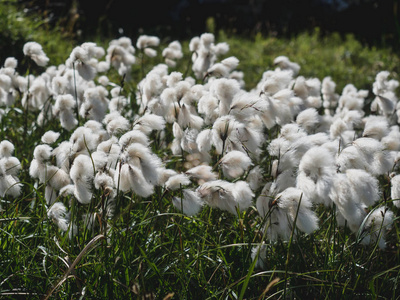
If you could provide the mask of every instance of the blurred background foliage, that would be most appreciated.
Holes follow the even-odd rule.
[[[338,85],[338,92],[348,83],[353,83],[356,87],[366,89],[370,87],[377,72],[384,70],[390,70],[394,79],[398,78],[400,64],[397,53],[400,49],[399,0],[283,0],[279,1],[259,0],[179,0],[161,1],[153,0],[141,1],[132,8],[121,0],[98,0],[94,6],[92,1],[65,0],[6,0],[0,2],[0,64],[9,56],[15,56],[23,65],[22,47],[26,41],[34,40],[40,43],[50,58],[53,65],[63,63],[74,46],[87,41],[93,41],[107,48],[109,40],[128,35],[134,42],[140,34],[157,35],[162,39],[162,47],[173,40],[178,39],[184,44],[184,50],[187,51],[187,43],[191,38],[204,32],[213,32],[219,41],[226,41],[232,47],[227,55],[234,55],[241,61],[239,67],[245,74],[246,88],[254,87],[265,70],[273,67],[273,59],[279,55],[286,55],[293,61],[298,62],[302,67],[300,76],[322,78],[330,75]]]
[[[127,2],[122,0],[97,0],[95,5],[90,1],[66,0],[16,0],[18,5],[24,9],[29,14],[43,15],[47,23],[53,26],[61,26],[62,30],[73,34],[78,33],[84,39],[94,35],[110,36],[114,37],[119,34],[134,36],[144,31],[153,34],[165,36],[171,36],[175,39],[186,39],[202,33],[206,30],[206,19],[214,18],[216,31],[222,30],[247,36],[259,33],[270,36],[289,37],[305,31],[313,31],[315,27],[319,27],[321,34],[336,32],[342,34],[353,33],[362,43],[399,46],[400,37],[399,14],[399,0],[249,0],[156,0],[136,1],[127,6]]]

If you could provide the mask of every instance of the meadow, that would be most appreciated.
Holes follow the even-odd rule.
[[[12,42],[11,54],[1,58],[0,81],[0,297],[7,299],[367,299],[397,299],[400,274],[399,237],[400,177],[399,173],[400,144],[398,88],[400,59],[392,49],[364,46],[353,36],[323,35],[317,30],[288,39],[259,36],[247,39],[222,32],[204,34],[185,41],[145,35],[136,38],[118,37],[108,40],[98,37],[84,43],[56,38],[57,34],[42,24],[32,31],[9,16],[19,12],[9,10],[4,15]]]

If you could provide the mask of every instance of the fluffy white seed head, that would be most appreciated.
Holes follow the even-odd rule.
[[[196,141],[197,146],[199,151],[203,153],[205,152],[209,152],[210,151],[212,146],[211,133],[211,129],[204,129],[204,130],[200,132],[197,136]]]
[[[274,64],[278,66],[283,70],[288,70],[292,71],[294,76],[297,75],[300,69],[300,66],[296,63],[290,61],[288,57],[284,56],[279,56],[274,59]]]
[[[186,171],[186,174],[196,179],[200,182],[202,183],[208,181],[212,181],[217,179],[217,173],[216,175],[213,171],[212,173],[212,167],[207,165],[201,165],[194,167]]]
[[[383,249],[386,247],[386,243],[385,238],[386,232],[392,225],[394,220],[394,216],[393,212],[386,207],[380,207],[375,210],[369,215],[365,221],[365,226],[361,235],[361,243],[366,244],[377,243],[380,248]]]
[[[47,166],[46,175],[47,176],[46,180],[48,180],[48,184],[57,191],[61,189],[65,186],[69,184],[70,184],[70,179],[69,174],[64,171],[64,170],[59,168],[55,166]]]
[[[363,133],[363,137],[367,137],[377,139],[375,140],[380,140],[384,137],[389,133],[389,124],[385,117],[371,116],[366,118],[365,119],[365,124]]]
[[[301,190],[294,188],[288,188],[281,193],[277,195],[276,199],[278,207],[284,211],[287,215],[291,224],[293,224],[297,214],[296,226],[302,231],[309,234],[318,229],[318,219],[314,212],[311,209],[311,203],[309,199],[303,194]]]
[[[165,183],[165,187],[169,190],[173,191],[179,189],[183,186],[189,185],[191,182],[188,176],[184,174],[176,174],[178,175],[171,176]]]
[[[391,178],[391,197],[393,201],[394,199],[393,203],[396,207],[400,208],[400,175],[396,175]]]
[[[48,218],[50,218],[62,231],[66,231],[68,230],[69,222],[69,214],[65,206],[62,202],[55,202],[50,208],[47,213]]]
[[[29,57],[39,66],[46,66],[49,60],[49,59],[44,52],[41,45],[35,42],[27,42],[23,48],[23,54]]]
[[[152,130],[163,130],[165,127],[165,123],[166,125],[165,119],[161,116],[160,116],[153,114],[146,114],[139,118],[135,123],[136,125],[132,128],[135,129],[140,130],[146,134],[150,134]]]
[[[120,190],[124,192],[131,190],[138,195],[145,198],[148,197],[154,193],[154,186],[146,181],[140,169],[132,165],[127,164],[123,164],[120,169],[118,163],[114,177],[114,182],[116,182],[117,186],[119,185]]]
[[[138,39],[136,45],[137,48],[140,49],[144,49],[148,47],[155,47],[159,45],[160,41],[160,39],[159,38],[155,36],[141,35]]]
[[[46,145],[39,145],[35,147],[34,154],[34,158],[40,162],[44,162],[50,159],[52,153],[52,149],[50,146]]]
[[[17,67],[18,63],[17,59],[13,57],[10,57],[6,58],[6,59],[4,63],[4,67],[6,68],[10,68],[15,69]]]
[[[239,177],[244,174],[244,173],[252,164],[251,159],[243,152],[234,150],[229,152],[225,155],[223,157],[220,162],[220,164],[222,168],[224,176],[228,178],[229,179],[234,179]]]
[[[2,140],[4,141],[0,142],[0,158],[6,157],[10,157],[14,151],[14,145],[10,142],[6,140]]]
[[[366,205],[367,206],[371,206],[377,202],[380,198],[380,192],[378,179],[369,173],[364,170],[356,169],[350,169],[346,171],[346,175],[348,179],[348,182],[355,193],[357,199],[354,199]]]
[[[320,121],[320,117],[318,114],[317,110],[314,108],[308,108],[300,113],[297,117],[296,119],[296,123],[300,126],[306,131],[309,132],[315,131]]]
[[[188,189],[183,189],[182,194],[183,192],[183,198],[181,198],[173,197],[172,201],[174,206],[177,210],[182,211],[185,215],[192,216],[198,214],[201,210],[204,203],[201,199],[197,194],[196,192]]]
[[[41,141],[46,144],[51,144],[55,143],[58,138],[59,138],[60,134],[61,133],[56,132],[49,130],[51,131],[48,131],[42,136]]]
[[[121,147],[124,148],[128,147],[130,144],[135,143],[139,143],[145,146],[149,146],[149,138],[142,131],[138,130],[131,130],[126,133],[120,137],[119,142],[118,142]]]

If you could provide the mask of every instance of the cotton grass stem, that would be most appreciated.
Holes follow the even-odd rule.
[[[96,236],[85,246],[85,247],[79,254],[77,257],[64,274],[60,281],[49,291],[44,299],[45,300],[49,299],[56,289],[60,287],[69,277],[69,275],[74,269],[84,256],[86,254],[93,248],[100,239],[104,239],[106,237],[105,236],[101,234]]]
[[[302,199],[303,193],[302,193],[300,197],[297,209],[296,214],[294,221],[292,230],[291,235],[288,246],[286,262],[285,263],[285,275],[284,284],[285,282],[284,290],[284,294],[283,298],[286,299],[287,283],[288,268],[290,256],[290,251],[294,236],[295,229],[299,211]]]
[[[78,127],[79,125],[79,120],[80,122],[79,115],[79,109],[78,100],[77,89],[76,78],[75,63],[76,62],[72,63],[73,69],[74,88],[74,94],[76,105],[75,109],[77,121],[78,121]]]

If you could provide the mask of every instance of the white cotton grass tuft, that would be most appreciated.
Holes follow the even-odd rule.
[[[212,167],[207,165],[200,165],[189,169],[184,173],[188,175],[190,175],[189,176],[198,180],[199,184],[203,183],[207,181],[212,181],[217,179],[217,174],[212,171]]]
[[[165,188],[168,190],[172,191],[180,189],[183,186],[189,185],[191,182],[188,176],[182,173],[181,174],[177,174],[170,177],[169,178],[165,183]]]
[[[50,159],[52,152],[53,149],[48,145],[39,145],[35,147],[33,155],[35,159],[39,161],[40,162],[44,162]]]
[[[135,143],[139,143],[147,147],[147,145],[148,147],[150,142],[148,136],[141,131],[139,130],[132,130],[127,132],[121,136],[118,142],[121,147],[123,148],[127,148],[130,144]]]
[[[211,94],[219,100],[219,115],[224,116],[228,114],[231,104],[235,94],[237,94],[240,90],[240,86],[237,81],[232,79],[221,78],[212,82],[210,86],[210,90]]]
[[[399,151],[400,149],[400,129],[398,125],[394,125],[389,128],[389,132],[386,136],[381,139],[382,144],[384,147],[384,149],[386,149],[389,151]]]
[[[221,180],[212,181],[206,182],[199,186],[196,191],[200,197],[205,203],[211,207],[216,207],[222,210],[228,211],[232,214],[237,215],[238,210],[241,211],[247,210],[252,204],[252,200],[254,196],[254,194],[246,182],[240,181],[233,183]]]
[[[135,121],[135,125],[134,125],[133,129],[139,130],[148,135],[149,134],[154,130],[155,130],[159,131],[164,129],[166,124],[165,119],[161,116],[160,116],[153,114],[145,114]]]
[[[372,138],[367,138],[363,137],[353,141],[353,145],[357,148],[359,155],[364,158],[367,164],[366,163],[365,169],[369,172],[374,175],[380,175],[389,173],[391,171],[394,162],[390,154],[384,147],[382,143]]]
[[[96,172],[101,171],[102,171],[106,168],[108,161],[107,154],[103,151],[96,151],[92,153],[91,152],[91,156],[92,162],[96,171]]]
[[[21,171],[22,167],[21,168],[21,163],[18,158],[11,156],[9,157],[3,157],[0,159],[0,163],[4,165],[5,169],[7,174],[14,176],[17,176],[20,171]]]
[[[146,198],[150,196],[154,193],[154,186],[148,182],[147,182],[142,173],[140,169],[132,165],[128,164],[123,164],[120,168],[120,163],[118,163],[114,177],[114,181],[121,191],[126,192],[132,190],[136,194],[142,197]]]
[[[333,110],[337,105],[339,97],[339,95],[335,93],[336,85],[336,84],[332,79],[331,77],[325,77],[322,82],[321,88],[321,92],[323,99],[323,106],[325,109],[325,113],[330,114],[331,114],[331,110]]]
[[[19,179],[11,172],[7,169],[9,168],[8,164],[9,158],[4,158],[0,159],[0,196],[3,197],[7,195],[11,196],[11,197],[15,198],[19,196],[21,192],[21,184],[19,183]]]
[[[66,63],[67,66],[73,69],[76,69],[81,77],[88,81],[93,80],[97,72],[96,67],[97,61],[92,55],[90,48],[86,47],[76,46],[72,51]]]
[[[336,163],[338,168],[338,171],[343,172],[347,170],[348,169],[365,169],[367,165],[367,162],[364,156],[360,154],[359,150],[354,146],[352,145],[343,149],[338,155],[336,159]]]
[[[125,160],[131,164],[137,166],[141,170],[144,177],[148,182],[154,185],[158,182],[158,169],[162,166],[162,162],[160,158],[156,155],[152,153],[150,149],[143,145],[139,143],[132,143],[127,147],[126,152]]]
[[[393,200],[393,204],[397,207],[400,208],[400,175],[396,175],[391,178],[391,199]]]
[[[83,154],[79,154],[75,159],[71,167],[70,174],[72,180],[75,186],[75,190],[74,194],[78,201],[83,204],[90,204],[92,197],[91,185],[93,181],[95,171],[90,157]]]
[[[300,67],[297,63],[293,62],[290,61],[288,57],[284,56],[279,56],[274,59],[274,64],[278,66],[280,69],[285,70],[290,70],[293,74],[295,76],[297,75],[300,69]]]
[[[55,143],[58,138],[59,138],[60,134],[61,133],[56,132],[49,130],[51,131],[48,131],[43,135],[41,139],[42,143],[47,144],[51,144]]]
[[[239,177],[243,175],[248,169],[252,164],[252,162],[249,156],[243,152],[234,150],[229,152],[223,156],[219,163],[221,165],[224,176],[229,179],[234,179]]]
[[[59,116],[60,122],[62,127],[67,130],[71,130],[77,126],[78,124],[74,110],[76,105],[76,101],[74,99],[72,95],[68,94],[64,95],[58,95],[56,99],[56,102],[53,108],[53,111],[54,115]]]
[[[204,204],[203,202],[196,192],[188,189],[184,189],[182,190],[183,198],[174,197],[172,198],[172,202],[175,208],[183,213],[188,216],[192,216],[198,214],[201,210]]]
[[[60,197],[64,197],[73,196],[74,194],[75,189],[74,184],[71,184],[67,185],[60,189],[59,194]]]
[[[98,121],[102,121],[108,109],[109,102],[107,89],[101,86],[95,87],[86,89],[83,95],[84,100],[79,109],[79,114],[84,118]]]
[[[10,57],[6,58],[6,59],[4,63],[4,67],[7,68],[15,69],[17,67],[18,63],[17,59],[13,57]]]
[[[276,194],[274,184],[268,183],[263,189],[256,203],[257,209],[261,217],[265,217],[268,215],[265,226],[266,232],[266,236],[269,240],[274,241],[278,240],[279,238],[283,240],[289,240],[293,229],[294,222],[296,219],[296,227],[301,231],[310,234],[318,229],[318,219],[314,211],[311,209],[312,205],[310,200],[297,188],[290,187],[278,194]],[[293,234],[297,234],[296,230]]]
[[[336,173],[336,169],[335,160],[332,153],[321,147],[313,147],[305,153],[301,159],[299,166],[299,172],[296,181],[296,187],[303,191],[304,195],[313,202],[318,203],[323,203],[326,207],[331,207],[331,201],[328,196],[333,184],[333,177]]]
[[[158,175],[159,173],[158,180],[157,186],[158,185],[163,187],[169,178],[178,174],[175,170],[171,169],[167,169],[164,167],[162,167],[158,169]]]
[[[208,152],[211,150],[212,146],[212,142],[211,137],[212,133],[211,129],[205,129],[199,133],[196,138],[196,143],[199,151],[202,152]]]
[[[252,248],[251,255],[252,262],[253,261],[257,258],[254,268],[259,269],[264,269],[266,268],[267,258],[267,246],[264,242]]]
[[[333,188],[332,188],[329,196],[335,204],[337,209],[337,219],[340,226],[344,226],[346,224],[353,232],[357,232],[367,214],[366,211],[367,206],[366,203],[372,203],[375,198],[376,200],[376,194],[380,192],[373,189],[369,195],[368,190],[368,181],[360,180],[358,187],[356,184],[357,178],[349,178],[355,175],[348,169],[345,174],[339,173],[335,175],[333,182]],[[368,192],[364,194],[364,188]],[[363,170],[357,170],[358,172]]]
[[[86,153],[84,154],[89,154],[88,151],[92,151],[96,149],[99,141],[99,135],[97,134],[91,129],[87,127],[81,127],[83,126],[79,127],[71,134],[70,138],[71,146],[71,150],[77,154]]]
[[[117,111],[115,111],[106,115],[104,119],[103,120],[106,124],[106,129],[109,135],[116,135],[127,132],[130,128],[131,126],[130,122]]]
[[[7,140],[4,140],[0,142],[0,158],[6,157],[10,157],[13,154],[14,150],[15,149],[13,144]]]
[[[250,170],[246,179],[250,187],[254,192],[258,190],[262,185],[264,180],[263,175],[263,171],[261,167],[261,166],[258,165],[256,166]]]
[[[175,67],[176,65],[176,61],[182,58],[183,57],[182,48],[182,47],[179,41],[174,41],[169,44],[167,48],[166,48],[162,51],[162,55],[165,59],[165,63],[170,67]]]
[[[138,39],[136,45],[137,48],[140,49],[144,49],[150,47],[155,47],[159,45],[160,41],[160,39],[159,38],[155,36],[141,35]]]
[[[295,224],[297,228],[306,233],[310,234],[318,229],[318,218],[313,210],[311,209],[312,205],[311,201],[305,196],[301,190],[294,188],[290,187],[285,190],[281,193],[277,195],[276,199],[278,207],[286,213],[289,219],[290,224]],[[294,222],[297,216],[296,224]]]
[[[380,140],[387,135],[388,135],[389,131],[389,126],[388,122],[386,118],[381,116],[370,116],[366,118],[365,117],[365,121],[364,130],[362,136],[365,137],[373,138],[377,140]]]
[[[394,101],[383,95],[377,95],[376,101],[384,115],[389,116],[392,114],[396,106],[396,104]],[[371,105],[372,107],[372,104]]]
[[[23,54],[31,58],[37,65],[42,67],[46,66],[49,61],[49,59],[44,52],[41,45],[36,42],[28,42],[24,45],[23,50]]]
[[[69,184],[70,184],[70,178],[69,174],[64,171],[65,170],[59,168],[56,166],[47,166],[46,169],[46,180],[49,185],[57,191],[61,189],[65,186]]]
[[[213,76],[218,78],[221,77],[227,78],[232,71],[239,65],[239,60],[235,57],[232,56],[227,58],[223,60],[219,63],[212,65],[207,71],[206,76]]]
[[[361,244],[373,244],[377,243],[380,248],[383,249],[386,247],[386,243],[385,239],[386,231],[391,228],[394,220],[394,216],[393,212],[386,207],[379,207],[370,213],[366,218],[363,230],[360,236]]]
[[[135,48],[133,47],[131,39],[127,37],[122,37],[111,41],[109,46],[107,50],[106,59],[107,64],[115,68],[121,76],[126,76],[127,80],[129,77],[129,71],[131,70],[131,66],[136,62],[135,53]]]
[[[183,104],[178,114],[178,124],[182,127],[180,128],[184,128],[188,127],[200,130],[202,127],[204,122],[202,118],[199,116],[195,115],[190,112],[190,108]]]
[[[316,130],[320,121],[320,117],[318,114],[317,110],[314,108],[308,108],[300,113],[297,117],[296,119],[296,123],[305,130],[305,131],[310,133]]]
[[[60,230],[64,231],[64,232],[68,230],[69,224],[69,214],[65,206],[62,202],[55,202],[49,209],[47,213],[48,218],[49,218],[58,226]]]
[[[112,177],[108,174],[105,172],[97,172],[95,177],[94,178],[94,186],[97,190],[101,189],[104,194],[109,198],[107,199],[114,199],[117,193],[114,187],[114,181]]]

